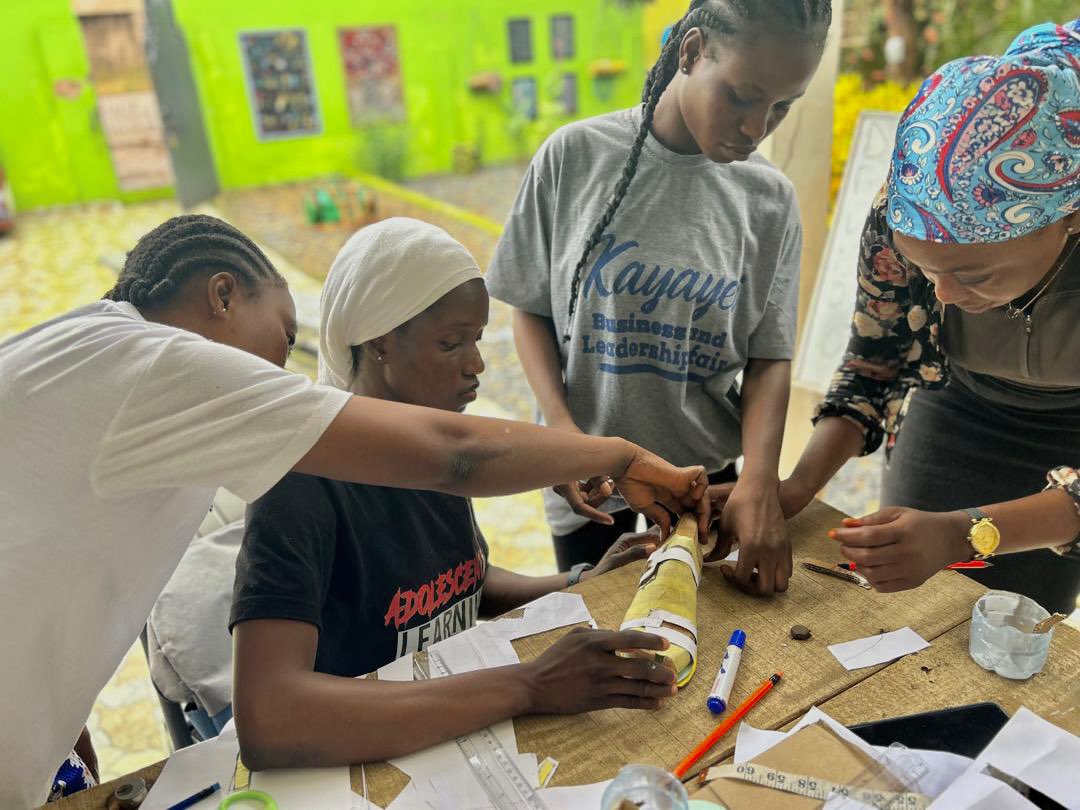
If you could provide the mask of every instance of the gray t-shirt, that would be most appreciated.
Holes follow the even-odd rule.
[[[570,124],[552,135],[533,158],[486,276],[491,295],[521,310],[553,319],[559,337],[570,412],[579,428],[592,435],[623,436],[679,465],[703,464],[712,472],[729,465],[741,452],[740,423],[735,378],[749,359],[791,359],[796,327],[801,228],[793,187],[780,171],[759,155],[741,163],[718,165],[702,155],[681,155],[670,151],[649,134],[630,188],[605,237],[582,272],[578,306],[569,343],[563,343],[573,269],[621,174],[642,117],[638,107]],[[565,534],[585,524],[557,494],[544,491],[548,521],[556,534]],[[626,506],[615,498],[604,507],[612,512]]]

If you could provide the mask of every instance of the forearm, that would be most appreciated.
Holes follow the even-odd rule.
[[[790,360],[750,360],[745,372],[742,394],[742,436],[744,463],[741,477],[748,480],[778,483],[778,466],[790,393]]]
[[[983,511],[991,517],[999,530],[1002,539],[997,554],[1013,553],[1037,549],[1052,548],[1068,544],[1080,536],[1080,518],[1072,498],[1062,490],[1052,490],[1024,498],[982,507]]]
[[[312,672],[279,673],[269,679],[261,673],[237,671],[236,716],[242,755],[247,766],[256,770],[272,767],[317,767],[381,761],[423,749],[529,711],[530,695],[523,664],[416,682],[384,682],[338,677]]]
[[[526,377],[535,396],[546,424],[555,427],[573,426],[573,419],[569,411],[558,343],[558,337],[551,319],[514,309],[512,319],[515,346]]]
[[[600,475],[620,477],[634,456],[635,446],[618,438],[595,437],[511,421],[474,417],[381,400],[353,397],[308,454],[293,468],[300,472],[365,484],[435,490],[463,496],[496,496],[537,489]]]
[[[538,577],[521,575],[505,569],[493,566],[488,569],[485,579],[481,612],[486,617],[498,616],[548,594],[566,588],[568,576],[564,573]]]
[[[819,422],[813,431],[810,439],[790,477],[797,480],[809,493],[817,495],[848,460],[859,455],[864,445],[864,436],[858,425],[843,417],[828,417]]]

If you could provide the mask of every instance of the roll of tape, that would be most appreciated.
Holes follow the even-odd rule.
[[[130,778],[123,781],[116,789],[113,795],[120,810],[133,810],[139,807],[145,799],[148,792],[145,780],[141,778]]]

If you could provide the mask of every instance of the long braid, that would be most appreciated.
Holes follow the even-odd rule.
[[[189,275],[197,271],[229,270],[246,286],[255,288],[264,283],[284,285],[285,281],[262,251],[243,233],[220,219],[204,215],[183,215],[171,218],[143,236],[128,255],[116,285],[103,297],[110,300],[129,302],[138,307],[167,304]]]
[[[815,43],[823,43],[832,18],[831,0],[692,0],[687,13],[674,25],[657,61],[649,71],[642,93],[642,121],[632,146],[623,171],[603,215],[591,232],[573,272],[568,307],[567,326],[563,336],[564,342],[570,342],[581,282],[581,276],[594,250],[602,241],[623,201],[636,174],[643,147],[651,127],[657,104],[678,71],[679,55],[685,34],[694,28],[723,35],[733,34],[732,16],[744,20],[757,20],[769,14],[782,16],[784,22],[811,37]]]

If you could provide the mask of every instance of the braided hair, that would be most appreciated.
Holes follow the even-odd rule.
[[[692,0],[687,13],[674,25],[658,59],[649,72],[642,93],[643,112],[642,121],[622,173],[604,213],[591,232],[583,251],[574,269],[570,292],[567,327],[563,342],[570,342],[582,273],[594,249],[599,245],[619,208],[637,172],[639,159],[660,98],[678,71],[681,46],[686,33],[697,27],[705,35],[710,32],[723,36],[735,34],[735,21],[753,22],[779,19],[785,25],[804,34],[821,47],[832,20],[832,0]]]
[[[217,218],[205,215],[182,215],[171,218],[141,237],[127,257],[116,284],[104,297],[108,300],[129,302],[137,307],[165,305],[170,301],[185,281],[195,273],[229,271],[245,286],[252,290],[267,282],[283,287],[286,282],[258,246],[236,228]]]

